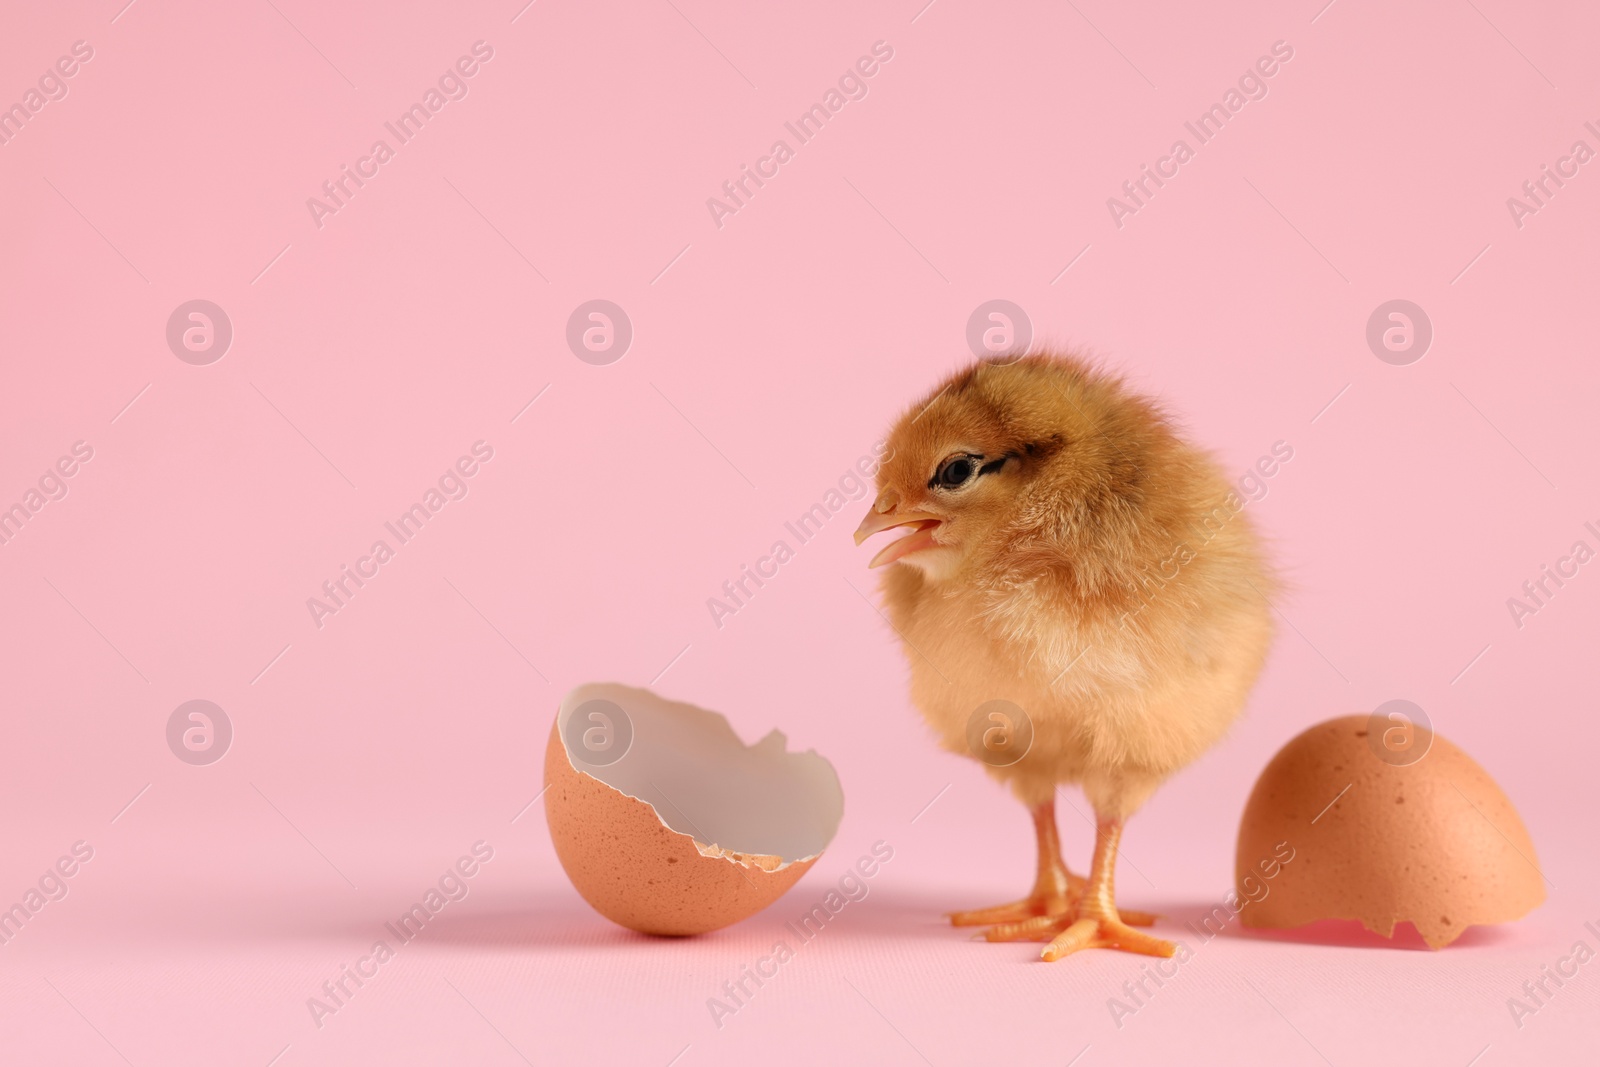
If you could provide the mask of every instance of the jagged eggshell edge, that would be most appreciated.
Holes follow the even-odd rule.
[[[780,857],[728,853],[709,843],[704,851],[692,836],[674,831],[663,822],[652,805],[624,793],[575,767],[558,730],[559,719],[552,727],[545,760],[545,806],[547,822],[560,864],[581,896],[603,916],[628,929],[655,935],[680,936],[707,933],[746,919],[772,904],[798,881],[822,853],[785,863]]]
[[[1354,920],[1381,936],[1391,937],[1397,924],[1410,921],[1430,947],[1438,949],[1456,940],[1468,926],[1504,923],[1523,917],[1545,900],[1545,890],[1532,840],[1506,793],[1466,752],[1434,731],[1429,752],[1414,765],[1394,765],[1376,757],[1367,743],[1368,716],[1349,716],[1322,722],[1293,737],[1273,758],[1258,778],[1241,819],[1237,848],[1235,886],[1245,927],[1284,930],[1323,920]],[[1297,854],[1273,879],[1263,879],[1258,859],[1272,856],[1278,841],[1287,841]],[[1267,890],[1265,898],[1250,903],[1245,876]]]

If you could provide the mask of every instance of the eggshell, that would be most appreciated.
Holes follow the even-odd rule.
[[[653,935],[687,935],[708,932],[745,919],[774,902],[810,868],[833,835],[842,816],[843,797],[831,764],[813,752],[787,753],[783,735],[775,730],[755,746],[744,746],[722,716],[691,705],[668,702],[647,691],[612,685],[594,685],[577,688],[564,699],[551,733],[545,758],[545,813],[558,858],[577,891],[601,914],[625,927]],[[621,710],[632,739],[626,753],[614,762],[595,766],[568,750],[576,734],[568,720],[599,701]]]
[[[1245,927],[1290,928],[1325,919],[1353,919],[1389,938],[1398,922],[1410,921],[1433,949],[1451,943],[1470,925],[1506,922],[1523,916],[1543,901],[1545,891],[1534,847],[1511,801],[1480,766],[1450,741],[1419,726],[1423,755],[1410,764],[1379,756],[1366,715],[1322,722],[1293,738],[1271,761],[1257,781],[1242,818],[1236,856],[1236,886]],[[1278,864],[1285,845],[1294,852],[1290,862]]]

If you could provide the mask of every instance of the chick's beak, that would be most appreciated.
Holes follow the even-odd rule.
[[[873,534],[903,526],[915,526],[913,532],[892,542],[877,553],[869,563],[869,569],[889,564],[913,552],[935,546],[932,531],[943,522],[939,517],[923,512],[897,510],[898,499],[892,490],[886,490],[879,498],[855,532],[855,541],[858,546]]]

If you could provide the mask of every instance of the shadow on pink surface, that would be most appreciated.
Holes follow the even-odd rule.
[[[1369,930],[1358,920],[1328,919],[1286,929],[1247,928],[1238,917],[1230,917],[1226,923],[1219,922],[1218,915],[1228,916],[1227,908],[1219,902],[1200,902],[1186,900],[1143,904],[1160,917],[1155,929],[1167,936],[1207,942],[1218,938],[1236,942],[1280,943],[1338,948],[1361,948],[1433,952],[1410,921],[1397,923],[1392,939]],[[1490,926],[1469,926],[1459,938],[1440,951],[1515,945],[1529,940],[1525,925],[1520,931],[1516,923]]]
[[[617,926],[576,897],[558,894],[540,895],[538,902],[521,908],[502,901],[427,931],[428,939],[439,943],[481,947],[522,948],[583,947],[587,949],[614,947],[632,949],[658,946],[665,952],[680,946],[759,939],[799,921],[816,902],[804,894],[803,885],[758,915],[722,930],[686,938],[642,934]],[[962,934],[943,921],[940,911],[925,900],[874,895],[829,918],[815,936],[825,941],[960,939]]]
[[[673,945],[732,939],[781,927],[806,913],[805,896],[798,890],[763,912],[733,927],[692,938],[658,937],[621,929],[578,900],[557,893],[539,897],[540,903],[523,908],[501,905],[459,916],[428,931],[427,939],[437,943],[509,948],[545,948],[569,946],[635,948],[656,944],[669,951]],[[1154,931],[1171,939],[1208,941],[1218,937],[1233,941],[1432,952],[1411,923],[1398,923],[1392,938],[1385,938],[1353,920],[1325,920],[1286,930],[1250,929],[1233,920],[1217,931],[1217,921],[1201,925],[1215,913],[1204,902],[1180,901],[1139,905],[1154,910],[1159,917]],[[957,942],[977,939],[975,930],[950,926],[944,912],[963,905],[946,899],[960,893],[879,894],[831,920],[823,932],[829,940],[860,942],[885,940]],[[1514,924],[1471,927],[1443,951],[1514,946],[1529,939]]]
[[[1298,944],[1420,951],[1433,952],[1410,921],[1397,924],[1393,938],[1386,938],[1366,928],[1357,920],[1324,920],[1292,929],[1278,930],[1229,928],[1221,935],[1249,941],[1286,942]],[[1439,950],[1443,951],[1513,945],[1522,939],[1507,926],[1472,926],[1467,928],[1457,940]]]

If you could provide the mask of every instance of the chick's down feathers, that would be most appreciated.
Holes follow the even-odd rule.
[[[1242,502],[1211,458],[1184,441],[1155,404],[1071,355],[1035,354],[1004,361],[983,361],[947,379],[897,422],[877,481],[879,495],[863,531],[910,524],[912,533],[879,555],[893,557],[882,581],[889,618],[902,637],[911,670],[912,697],[946,748],[972,757],[969,725],[979,707],[1000,699],[1022,708],[1032,726],[1032,745],[1018,763],[988,768],[1027,804],[1041,803],[1062,783],[1079,783],[1102,817],[1127,818],[1167,776],[1215,743],[1239,713],[1263,663],[1272,633],[1270,599],[1276,587]]]

